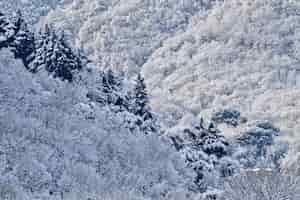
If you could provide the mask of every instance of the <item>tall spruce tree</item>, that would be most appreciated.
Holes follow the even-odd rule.
[[[31,56],[35,49],[35,42],[34,35],[28,28],[27,24],[24,19],[20,10],[19,12],[18,10],[17,14],[15,22],[14,21],[15,34],[13,43],[11,45],[16,58],[21,58],[26,68],[27,66],[27,69],[30,62],[33,57]]]
[[[114,111],[118,112],[126,110],[128,111],[129,98],[130,97],[125,95],[123,84],[124,75],[114,73],[110,68],[109,70],[100,72],[95,84],[96,87],[88,92],[87,97],[92,101],[97,102],[103,105],[107,105],[111,107]]]
[[[140,130],[146,134],[148,134],[153,133],[158,131],[159,127],[156,120],[151,111],[150,104],[144,80],[140,74],[139,73],[135,81],[135,84],[129,109],[128,110],[140,118],[135,122],[139,126]]]
[[[37,38],[35,54],[34,58],[30,65],[31,72],[37,72],[41,70],[45,70],[51,74],[55,77],[58,77],[64,80],[72,81],[74,77],[73,76],[74,72],[82,69],[82,63],[79,57],[73,51],[71,47],[67,44],[66,39],[64,33],[58,34],[55,31],[51,26],[47,25],[46,24],[44,32],[40,32],[39,37]]]
[[[13,23],[10,22],[2,12],[0,12],[0,48],[8,47],[14,40],[15,33],[16,28]]]
[[[106,97],[106,100],[108,104],[111,104],[117,106],[122,106],[122,103],[123,101],[119,93],[121,89],[121,83],[120,81],[111,69],[110,69],[105,73],[104,74],[102,84],[102,91]]]
[[[47,58],[47,52],[49,48],[51,34],[50,33],[50,29],[48,25],[46,25],[44,31],[42,31],[40,30],[36,37],[35,46],[34,58],[31,62],[29,66],[30,71],[34,73],[35,73],[44,68],[49,58]]]
[[[149,100],[146,89],[146,86],[143,78],[139,73],[135,81],[135,85],[133,97],[133,105],[132,110],[133,108],[133,113],[139,116],[144,120],[152,119],[153,118],[152,115],[150,111]]]

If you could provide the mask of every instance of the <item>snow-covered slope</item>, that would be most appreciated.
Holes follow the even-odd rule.
[[[300,105],[298,101],[300,94],[300,72],[299,53],[300,3],[296,1],[273,1],[269,0],[259,1],[243,1],[229,0],[224,4],[213,9],[207,18],[194,17],[186,31],[165,41],[162,46],[154,52],[142,69],[146,82],[153,97],[152,102],[154,108],[165,113],[175,112],[174,118],[181,118],[183,114],[189,112],[195,115],[201,114],[206,116],[221,108],[229,107],[241,110],[245,116],[251,119],[268,119],[273,121],[285,131],[297,134],[300,129]]]
[[[0,6],[1,12],[5,13],[11,16],[12,16],[12,14],[18,10],[21,10],[26,19],[27,22],[31,25],[33,25],[38,22],[40,17],[46,15],[49,11],[50,10],[58,6],[59,5],[63,5],[63,3],[67,3],[73,0],[0,0]]]
[[[296,134],[300,129],[300,106],[297,100],[299,96],[300,77],[299,48],[300,8],[299,1],[271,0],[256,1],[248,0],[229,0],[212,5],[214,1],[183,1],[179,0],[159,1],[141,1],[137,0],[125,1],[103,1],[90,0],[86,1],[76,1],[50,13],[44,22],[54,22],[56,26],[68,30],[71,35],[75,36],[75,43],[86,50],[90,57],[102,67],[110,67],[131,72],[141,71],[145,77],[152,100],[152,104],[155,110],[163,114],[165,119],[172,124],[187,114],[208,116],[221,108],[228,107],[240,110],[250,121],[258,119],[268,119],[275,122],[277,126],[291,134]]]
[[[168,199],[175,199],[169,195],[187,190],[188,173],[185,173],[183,160],[175,151],[162,142],[156,134],[146,135],[137,131],[129,131],[125,126],[124,120],[131,116],[125,112],[116,114],[105,107],[101,107],[89,101],[86,97],[87,88],[84,84],[73,84],[52,79],[46,74],[32,74],[27,71],[20,61],[14,59],[12,54],[7,50],[1,50],[0,55],[0,180],[0,199],[24,200],[43,199],[64,199],[68,200],[101,199],[161,199],[163,194]],[[88,75],[92,79],[92,73]]]
[[[149,56],[153,51],[161,46],[161,42],[170,36],[185,29],[190,18],[195,15],[204,15],[206,9],[209,8],[214,0],[209,1],[195,0],[185,1],[179,0],[157,1],[149,0],[145,1],[141,0],[115,0],[111,1],[103,0],[92,0],[80,1],[76,0],[64,7],[65,8],[58,9],[50,13],[45,20],[47,23],[52,22],[55,26],[69,31],[71,35],[75,36],[77,45],[86,49],[91,58],[95,61],[102,67],[110,67],[124,70],[130,73],[138,71],[140,67],[144,64]]]

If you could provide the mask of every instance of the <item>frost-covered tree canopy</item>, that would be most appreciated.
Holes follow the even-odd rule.
[[[1,10],[12,17],[14,16],[13,13],[14,13],[18,10],[22,10],[27,20],[30,25],[35,25],[39,20],[41,16],[45,16],[50,10],[64,3],[70,2],[70,0],[0,0],[0,6]]]
[[[97,62],[101,67],[109,67],[117,69],[122,69],[130,73],[137,72],[154,50],[161,46],[163,41],[176,33],[185,29],[190,18],[195,15],[202,15],[206,9],[211,6],[213,1],[191,0],[189,1],[175,0],[162,1],[150,0],[143,1],[139,0],[114,0],[110,1],[104,0],[88,0],[84,1],[76,0],[62,8],[50,13],[45,21],[52,22],[58,27],[69,30],[76,40],[76,44],[85,48],[88,52],[93,60]]]
[[[300,94],[300,64],[299,60],[300,38],[300,2],[296,0],[67,0],[20,0],[8,1],[0,0],[0,114],[0,200],[170,200],[284,200],[298,200],[300,196],[299,168]]]
[[[171,124],[181,118],[187,113],[191,113],[195,115],[208,116],[224,107],[238,109],[251,121],[258,118],[262,120],[266,119],[272,121],[284,130],[292,134],[300,130],[299,125],[299,107],[297,100],[300,94],[298,89],[299,63],[298,58],[299,50],[299,14],[300,6],[298,1],[271,0],[257,1],[246,0],[208,1],[183,1],[179,0],[157,1],[100,1],[90,0],[88,1],[74,1],[50,13],[46,18],[46,22],[52,22],[58,27],[68,30],[70,35],[73,35],[76,45],[85,49],[92,59],[101,67],[115,68],[132,73],[141,70],[150,93],[151,103],[155,111],[165,114],[164,118]]]
[[[299,94],[299,30],[299,19],[300,5],[298,1],[274,1],[270,0],[260,1],[242,1],[230,0],[213,8],[206,18],[202,18],[197,16],[193,17],[186,31],[164,41],[162,47],[156,50],[142,67],[142,72],[150,92],[153,97],[152,102],[154,109],[166,112],[170,111],[176,113],[175,118],[181,118],[184,113],[189,112],[196,115],[209,116],[217,110],[227,108],[234,108],[242,111],[249,120],[264,119],[272,120],[278,126],[292,134],[299,134],[299,106],[298,102]]]
[[[130,131],[124,124],[125,119],[135,117],[126,112],[116,114],[105,107],[98,106],[86,97],[87,87],[83,84],[72,84],[48,77],[46,74],[32,74],[26,70],[20,61],[14,59],[12,53],[3,49],[0,54],[0,127],[1,131],[0,138],[0,194],[2,199],[12,194],[14,200],[29,200],[42,198],[80,200],[91,198],[102,199],[128,199],[160,199],[164,197],[168,199],[177,192],[184,194],[189,183],[189,173],[185,170],[183,162],[180,156],[154,134],[150,135],[141,134],[137,131]]]
[[[55,77],[59,77],[64,80],[72,81],[74,72],[77,72],[82,69],[82,62],[77,54],[75,54],[71,47],[67,44],[66,39],[64,33],[57,34],[52,28],[46,25],[44,32],[38,35],[35,47],[34,58],[29,65],[30,70],[35,73],[42,71],[46,71],[51,74]]]
[[[296,200],[300,198],[299,193],[300,189],[299,184],[299,177],[295,178],[292,173],[285,173],[269,170],[262,170],[259,169],[255,170],[250,170],[242,172],[240,175],[230,178],[226,182],[226,187],[225,191],[220,199],[225,200],[240,200],[241,198],[247,200],[274,200],[283,199]]]

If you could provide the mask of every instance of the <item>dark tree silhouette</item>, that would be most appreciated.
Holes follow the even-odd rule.
[[[21,11],[19,11],[18,10],[16,19],[14,23],[15,27],[15,33],[14,40],[11,45],[11,46],[16,58],[20,58],[23,62],[26,68],[28,68],[29,63],[32,61],[33,57],[32,55],[35,49],[35,41],[34,34],[29,30],[27,25],[22,15]]]
[[[64,33],[57,34],[51,26],[47,25],[46,24],[44,32],[40,32],[38,39],[37,37],[36,48],[34,58],[29,69],[33,72],[37,72],[41,70],[45,70],[51,74],[55,77],[58,77],[64,80],[73,81],[73,73],[82,69],[82,63],[80,59],[73,51],[71,47],[67,44],[66,39]]]

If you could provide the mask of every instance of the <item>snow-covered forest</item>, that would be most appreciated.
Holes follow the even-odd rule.
[[[300,200],[300,105],[297,100],[300,95],[300,74],[299,59],[300,39],[298,31],[300,27],[300,3],[296,0],[79,0],[16,0],[12,1],[0,0],[0,200],[243,200]]]

